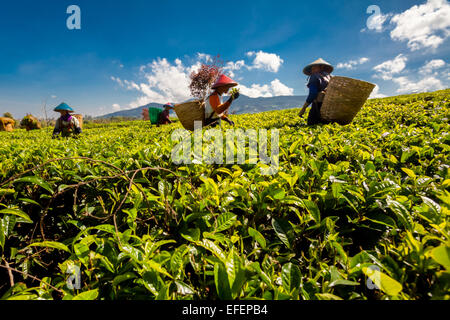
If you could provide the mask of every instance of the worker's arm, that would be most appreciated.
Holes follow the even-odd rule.
[[[309,93],[305,103],[304,104],[298,116],[302,116],[305,112],[307,107],[316,99],[319,92],[319,79],[314,75],[313,74],[310,78],[308,85],[307,85],[309,89]]]
[[[52,136],[53,136],[53,138],[57,136],[58,136],[61,131],[60,125],[60,121],[61,120],[57,119],[55,125]]]
[[[221,104],[220,103],[220,99],[218,95],[216,94],[214,94],[209,97],[209,101],[211,106],[215,112],[216,113],[219,115],[226,111],[231,105],[232,101],[233,101],[233,97],[230,97],[225,103]]]
[[[227,117],[228,116],[224,114],[221,118],[224,122],[225,121],[231,125],[234,126],[235,124],[232,120]]]

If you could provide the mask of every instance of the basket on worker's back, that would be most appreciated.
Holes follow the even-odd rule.
[[[160,109],[158,108],[154,108],[150,107],[152,108],[148,108],[148,113],[150,121],[153,124],[157,124],[161,113],[164,112]]]
[[[327,87],[323,103],[321,107],[321,118],[326,121],[340,123],[338,124],[345,125],[351,123],[366,101],[375,87],[375,85],[371,83],[355,79],[338,76],[334,76],[330,81]]]
[[[80,128],[82,129],[83,127],[83,116],[80,114],[75,114],[71,115],[74,117],[78,120]]]
[[[16,121],[12,119],[7,117],[0,117],[0,131],[4,131],[11,132],[14,130],[15,122]]]
[[[203,126],[205,122],[205,104],[203,100],[196,100],[180,104],[174,105],[174,109],[181,123],[186,130],[194,131],[194,121],[201,121]]]

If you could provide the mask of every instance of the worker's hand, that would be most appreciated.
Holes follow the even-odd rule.
[[[241,93],[238,92],[234,93],[233,97],[232,95],[233,99],[238,99],[240,95],[240,94]]]
[[[304,108],[303,107],[299,113],[299,117],[302,117],[305,112],[306,109]]]

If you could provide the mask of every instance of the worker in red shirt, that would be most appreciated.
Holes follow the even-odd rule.
[[[228,93],[229,89],[233,87],[239,85],[228,77],[222,73],[212,87],[213,91],[208,97],[205,102],[205,126],[215,126],[220,123],[221,118],[222,119],[233,125],[235,124],[232,121],[228,119],[226,115],[233,101],[239,97],[239,93],[237,92],[233,95],[224,103],[222,101],[222,95]]]

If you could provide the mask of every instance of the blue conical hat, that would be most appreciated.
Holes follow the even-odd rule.
[[[70,106],[63,102],[64,103],[62,103],[55,108],[54,111],[63,111],[74,112],[74,111]]]

